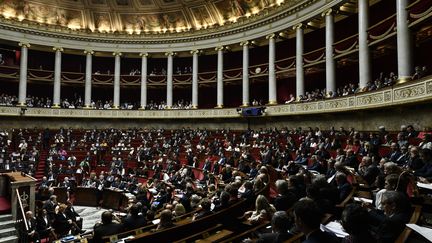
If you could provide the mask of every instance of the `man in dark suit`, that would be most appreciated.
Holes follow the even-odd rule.
[[[61,237],[62,237],[68,234],[69,232],[73,227],[73,221],[67,217],[65,211],[67,207],[65,204],[60,204],[58,209],[58,213],[56,214],[55,219],[53,224],[55,229],[56,234],[60,235],[58,236]]]
[[[75,210],[71,201],[69,199],[66,204],[67,208],[65,210],[65,214],[68,219],[72,220],[72,222],[76,224],[76,232],[73,232],[76,234],[81,233],[81,234],[85,232],[86,231],[82,230],[81,231],[82,227],[83,220],[80,216]]]
[[[38,232],[36,231],[37,225],[36,219],[33,217],[33,213],[31,211],[27,211],[25,214],[27,225],[27,234],[30,241],[36,242],[40,242],[40,238]]]
[[[347,180],[347,175],[341,172],[337,172],[336,177],[336,181],[337,187],[339,194],[339,203],[346,199],[351,192],[352,191],[352,187],[350,183]]]
[[[55,219],[56,216],[55,209],[57,205],[57,196],[55,195],[51,195],[53,196],[50,196],[49,200],[46,201],[43,207],[47,212],[49,220],[52,223]]]
[[[338,243],[339,241],[335,235],[330,233],[321,231],[320,229],[320,225],[323,214],[314,201],[309,199],[305,199],[300,201],[295,204],[294,209],[294,213],[295,223],[298,229],[303,232],[307,239],[302,243]]]
[[[272,231],[272,233],[267,233],[261,234],[259,235],[259,239],[256,241],[259,243],[277,243],[284,242],[294,236],[290,233],[288,231],[292,224],[290,219],[285,211],[278,211],[274,213],[274,214],[271,221]]]
[[[123,225],[119,224],[113,222],[113,216],[111,212],[110,211],[106,211],[101,216],[102,220],[102,224],[97,224],[94,226],[93,237],[93,242],[103,242],[101,237],[118,234],[123,231]]]
[[[279,194],[277,196],[274,201],[274,205],[277,211],[285,211],[292,207],[297,200],[298,199],[296,195],[289,190],[288,183],[286,180],[277,180],[276,183],[276,187]]]
[[[52,229],[51,223],[49,220],[46,209],[41,209],[38,214],[37,218],[36,219],[37,227],[37,231],[39,234],[41,238],[45,238],[49,237],[53,240],[57,239],[57,237],[55,233],[53,227]]]
[[[136,229],[142,227],[143,227],[147,224],[146,219],[143,215],[139,215],[139,213],[141,210],[139,206],[140,205],[134,204],[130,209],[130,215],[126,217],[123,221],[123,227],[125,231]]]

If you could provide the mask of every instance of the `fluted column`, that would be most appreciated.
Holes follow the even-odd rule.
[[[243,47],[243,59],[242,78],[242,106],[249,106],[249,41],[244,41],[239,44]]]
[[[408,12],[407,8],[408,4],[408,0],[396,0],[397,22],[397,47],[398,69],[398,83],[402,83],[407,81],[411,79],[412,73],[413,72],[412,67],[411,40],[410,31],[408,25]]]
[[[27,43],[19,43],[19,46],[21,46],[20,68],[19,84],[18,105],[21,106],[26,106],[27,86],[27,78],[28,58],[28,49],[31,45]]]
[[[334,13],[332,9],[330,9],[323,13],[323,15],[325,18],[326,30],[325,34],[325,38],[326,44],[325,42],[326,50],[326,91],[328,95],[331,91],[333,94],[336,90],[336,81],[335,70],[334,49],[333,45],[334,43]]]
[[[141,74],[141,91],[140,108],[144,110],[147,105],[147,63],[148,53],[140,53],[141,59],[142,57]]]
[[[198,58],[199,50],[194,50],[190,52],[193,56],[192,75],[192,107],[193,109],[197,109],[198,107]]]
[[[53,49],[55,52],[55,58],[54,77],[53,97],[53,104],[52,108],[60,108],[61,97],[61,61],[63,48],[59,47],[54,47]]]
[[[113,108],[115,109],[119,109],[120,105],[120,68],[121,62],[120,58],[122,54],[123,53],[118,52],[114,52],[113,54],[115,57],[114,79],[114,91]]]
[[[371,81],[370,64],[370,57],[368,43],[369,13],[369,0],[358,0],[358,21],[359,27],[358,25],[359,33],[358,41],[359,49],[359,88],[363,88],[367,86],[367,83]]]
[[[217,50],[217,104],[216,108],[223,108],[224,103],[223,76],[223,52],[224,48],[223,46],[220,46],[215,48],[216,52]]]
[[[86,61],[85,80],[85,88],[84,103],[84,107],[86,108],[90,108],[91,106],[91,102],[92,96],[91,98],[92,86],[92,56],[94,53],[93,51],[89,50],[85,50],[84,52],[86,55]]]
[[[167,56],[167,94],[166,101],[167,109],[171,109],[173,104],[173,59],[174,53],[172,52],[168,52],[164,54]]]
[[[296,31],[296,95],[298,99],[300,96],[305,94],[304,87],[304,76],[303,57],[303,53],[304,49],[303,38],[304,31],[303,28],[304,28],[303,24],[299,24],[294,27]]]
[[[265,37],[268,39],[269,43],[269,52],[268,56],[269,58],[268,65],[268,69],[269,89],[269,98],[268,103],[269,105],[273,105],[277,104],[277,89],[275,65],[275,50],[276,52],[275,43],[275,34],[271,34]]]

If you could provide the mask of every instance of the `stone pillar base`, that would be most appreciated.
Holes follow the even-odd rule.
[[[112,109],[118,110],[119,108],[119,106],[113,106]]]
[[[190,108],[193,109],[198,109],[198,106],[196,105],[194,105]]]
[[[240,107],[249,107],[249,103],[248,102],[244,102]]]
[[[22,103],[18,103],[17,106],[20,107],[26,107],[26,103],[24,102],[20,102]]]
[[[57,109],[61,108],[60,105],[61,104],[52,104],[54,105],[50,108],[54,108]]]
[[[91,106],[87,104],[88,105],[86,105],[82,108],[87,109],[92,109],[92,107]]]
[[[402,84],[408,82],[412,80],[411,77],[400,77],[396,82],[396,84],[399,84],[397,85]]]
[[[221,109],[225,107],[222,105],[217,105],[217,106],[213,108],[217,109]]]
[[[267,105],[277,105],[278,104],[276,100],[270,100]]]

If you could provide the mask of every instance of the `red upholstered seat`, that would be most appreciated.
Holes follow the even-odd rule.
[[[11,204],[8,198],[4,197],[0,197],[0,214],[3,214],[10,213],[11,209]]]

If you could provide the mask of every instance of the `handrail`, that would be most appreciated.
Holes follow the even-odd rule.
[[[396,17],[396,14],[394,14],[390,16],[371,26],[366,30],[369,31],[374,28],[380,25],[393,18]]]
[[[16,190],[16,194],[18,199],[19,204],[21,213],[22,213],[23,219],[25,226],[27,232],[29,230],[25,214],[22,203],[20,195],[18,188],[14,189]]]

